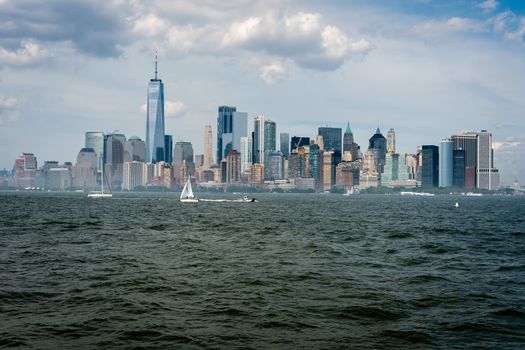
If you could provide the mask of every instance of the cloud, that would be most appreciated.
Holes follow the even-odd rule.
[[[184,116],[186,113],[186,109],[185,104],[181,101],[173,101],[165,100],[165,117],[172,118],[176,118]],[[140,110],[143,113],[147,113],[147,105],[146,103],[141,105]]]
[[[519,147],[520,146],[520,142],[498,142],[496,141],[492,143],[492,148],[496,151],[507,150]]]
[[[426,38],[446,37],[457,33],[468,32],[478,32],[484,30],[484,23],[469,18],[457,17],[452,17],[443,21],[432,20],[421,23],[414,26],[412,32],[419,36]]]
[[[259,76],[266,84],[270,85],[274,84],[283,79],[286,73],[286,69],[282,62],[274,61],[274,62],[260,67],[260,72]]]
[[[25,41],[21,43],[21,47],[16,50],[11,51],[4,48],[0,47],[0,64],[4,65],[13,66],[19,66],[32,65],[37,64],[47,59],[51,56],[49,52],[38,43],[33,41]]]
[[[1,95],[0,93],[0,126],[3,125],[16,122],[20,118],[20,113],[17,109],[19,101],[16,97]]]
[[[498,1],[494,0],[485,0],[477,5],[477,7],[482,9],[482,10],[486,12],[490,12],[494,10],[498,7],[499,4]]]

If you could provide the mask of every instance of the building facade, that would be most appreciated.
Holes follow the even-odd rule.
[[[165,129],[164,106],[164,86],[162,80],[157,78],[157,60],[155,57],[155,77],[149,81],[147,95],[147,108],[146,131],[146,162],[153,163],[164,161],[165,151]]]

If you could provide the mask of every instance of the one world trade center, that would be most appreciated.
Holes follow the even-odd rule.
[[[147,109],[146,134],[146,161],[152,163],[163,161],[165,153],[165,138],[164,115],[164,88],[162,80],[157,78],[157,57],[155,57],[155,78],[150,80],[148,86]]]

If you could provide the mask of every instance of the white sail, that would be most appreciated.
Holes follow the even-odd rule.
[[[191,177],[188,177],[188,179],[186,183],[185,184],[180,197],[181,201],[183,199],[193,199],[194,197],[191,184]]]

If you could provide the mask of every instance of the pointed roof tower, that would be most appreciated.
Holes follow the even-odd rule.
[[[351,130],[349,122],[347,123],[347,127],[345,131],[345,134],[352,134],[352,130]]]

